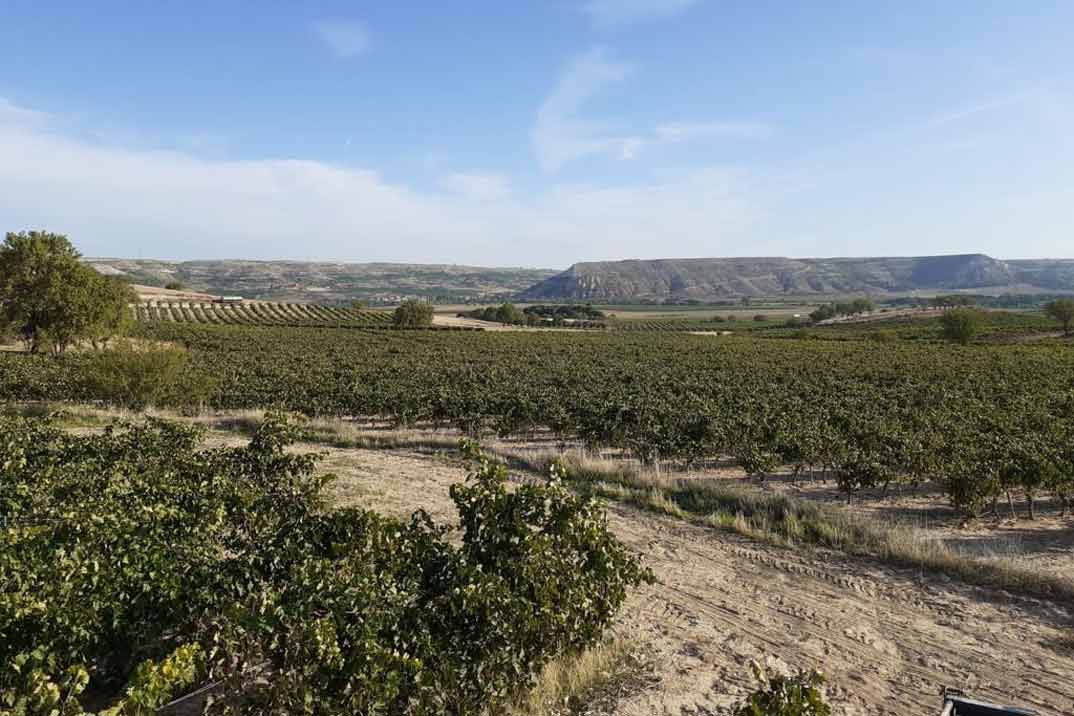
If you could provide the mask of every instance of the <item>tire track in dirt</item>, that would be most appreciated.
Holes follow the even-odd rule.
[[[936,711],[942,685],[959,687],[980,695],[1034,707],[1046,714],[1070,713],[1074,707],[1074,661],[1043,645],[1063,638],[1062,611],[1036,600],[1016,599],[953,583],[920,583],[904,574],[869,561],[823,552],[798,552],[754,542],[733,535],[613,505],[609,507],[609,522],[618,536],[643,554],[661,582],[631,599],[621,620],[623,627],[656,649],[662,686],[624,700],[616,713],[706,714],[715,712],[755,685],[748,665],[751,659],[780,668],[818,668],[826,673],[837,714],[928,714]]]

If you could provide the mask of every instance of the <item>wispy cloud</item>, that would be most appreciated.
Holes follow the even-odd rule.
[[[699,2],[699,0],[587,0],[582,9],[587,14],[595,27],[603,29],[673,16],[683,12]]]
[[[364,53],[369,49],[371,39],[369,31],[363,22],[353,19],[328,19],[314,23],[314,31],[336,57],[345,59]]]
[[[540,166],[546,171],[554,172],[570,161],[594,154],[606,154],[628,158],[638,138],[618,132],[612,124],[582,117],[581,112],[588,101],[609,87],[622,82],[630,76],[632,69],[628,64],[613,60],[604,49],[597,48],[573,59],[563,69],[553,90],[540,106],[531,136],[533,148]]]

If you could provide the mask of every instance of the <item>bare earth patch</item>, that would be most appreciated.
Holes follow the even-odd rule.
[[[641,554],[660,582],[632,596],[618,622],[619,634],[653,649],[656,678],[600,707],[600,712],[623,714],[713,714],[755,687],[748,663],[753,659],[777,668],[819,668],[827,675],[836,714],[927,714],[936,711],[941,686],[956,686],[979,696],[1036,708],[1045,714],[1070,713],[1074,706],[1074,654],[1071,650],[1071,613],[1061,606],[882,566],[875,562],[826,551],[794,551],[752,541],[732,534],[613,504],[607,510],[614,533]],[[332,449],[321,468],[339,475],[332,494],[342,504],[372,508],[403,517],[422,507],[439,520],[453,521],[454,513],[447,487],[465,478],[465,469],[453,459],[404,450]]]

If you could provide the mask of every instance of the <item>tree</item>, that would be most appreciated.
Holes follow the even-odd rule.
[[[836,315],[835,307],[829,304],[825,304],[820,306],[808,315],[813,322],[818,322],[833,319]]]
[[[872,312],[875,308],[875,305],[871,298],[867,297],[861,297],[853,300],[850,305],[852,314],[859,314]]]
[[[1048,315],[1062,324],[1065,335],[1069,336],[1074,335],[1074,299],[1058,299],[1045,304],[1044,309]]]
[[[60,353],[77,340],[104,341],[122,331],[128,318],[129,306],[134,300],[133,293],[125,284],[103,276],[80,261],[80,255],[66,236],[46,232],[33,231],[7,234],[0,251],[0,321],[29,345],[32,353],[49,347]]]
[[[179,291],[184,289],[184,285],[178,281],[171,281],[166,283],[164,287],[165,289],[170,290]]]
[[[393,322],[395,326],[412,327],[432,326],[433,314],[433,306],[428,302],[416,299],[407,299],[395,311],[393,315]]]
[[[519,324],[524,322],[524,316],[520,310],[513,304],[509,303],[503,303],[496,311],[496,320],[501,323],[506,324]]]
[[[94,275],[88,288],[89,301],[86,306],[87,318],[85,337],[97,348],[108,343],[113,337],[125,334],[132,320],[130,306],[138,301],[137,295],[130,285],[118,278]]]
[[[943,336],[947,339],[963,345],[969,344],[979,331],[981,322],[981,315],[979,311],[967,308],[954,308],[945,312],[940,318]]]

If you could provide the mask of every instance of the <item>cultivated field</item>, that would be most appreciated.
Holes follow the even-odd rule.
[[[949,575],[896,566],[879,559],[813,546],[790,546],[611,498],[607,513],[612,532],[645,560],[659,581],[634,593],[613,626],[617,638],[636,647],[630,673],[614,688],[599,691],[588,713],[640,715],[718,713],[756,687],[751,662],[785,673],[804,665],[824,671],[836,714],[932,714],[942,686],[956,686],[992,700],[1019,703],[1047,713],[1064,713],[1074,701],[1074,643],[1070,635],[1070,605],[993,588],[975,587]],[[454,512],[448,489],[467,475],[451,445],[451,432],[393,431],[328,420],[311,426],[320,441],[296,446],[299,451],[324,450],[327,457],[318,469],[339,476],[330,489],[334,505],[366,507],[404,518],[420,507],[440,523],[451,524]],[[1069,575],[1072,541],[1070,523],[1053,514],[1040,524],[1021,523],[1023,532],[1051,536],[1011,543],[1001,557]],[[781,493],[793,489],[780,478],[757,485],[733,467],[710,467],[675,475],[653,474],[644,479],[659,485],[680,478],[728,483],[749,491]],[[950,514],[937,514],[917,535],[921,541],[939,540],[961,550],[963,542],[997,539],[994,530],[1007,524],[984,523],[962,531]],[[558,451],[543,440],[490,441],[494,450],[532,468]],[[240,445],[257,414],[206,416],[215,444]],[[591,471],[645,470],[625,459],[573,456]],[[908,508],[904,501],[862,500],[853,510],[873,518]],[[828,501],[830,486],[815,481],[795,490],[798,499]],[[97,422],[110,416],[97,410],[76,410],[74,415]],[[532,481],[537,473],[519,468],[516,480]],[[932,511],[944,513],[938,499],[929,499]]]
[[[433,545],[433,556],[469,543],[460,530],[451,488],[473,471],[457,457],[459,440],[477,441],[514,471],[509,494],[529,495],[553,469],[572,494],[606,501],[609,530],[654,573],[652,585],[627,569],[599,619],[579,620],[584,630],[611,625],[615,640],[569,695],[576,713],[717,714],[755,687],[751,663],[779,672],[821,669],[837,714],[931,713],[944,685],[1057,714],[1074,705],[1074,523],[1074,345],[1038,314],[996,314],[967,346],[942,341],[935,319],[898,316],[883,322],[801,328],[763,325],[716,339],[677,331],[366,331],[359,312],[350,331],[298,304],[212,305],[233,325],[211,325],[205,305],[173,304],[142,315],[134,330],[137,340],[164,343],[178,354],[161,391],[138,393],[154,352],[118,353],[111,383],[98,375],[110,353],[86,351],[58,355],[0,354],[0,396],[23,414],[66,409],[63,426],[97,436],[112,406],[134,405],[128,416],[140,421],[146,401],[172,419],[207,424],[215,445],[243,444],[270,408],[306,415],[306,440],[293,451],[326,450],[315,472],[340,476],[326,488],[328,517],[302,505],[297,526],[326,559],[340,559],[317,529],[365,535],[352,506],[404,518],[421,508],[447,529],[442,542],[422,537],[404,548]],[[237,477],[286,464],[269,436],[219,463]],[[75,473],[83,480],[99,479],[101,457],[132,448],[122,437],[68,448],[93,459]],[[558,645],[526,662],[565,672],[582,668]],[[278,674],[305,680],[308,656],[282,652],[273,663]],[[32,427],[8,446],[14,462],[39,458]],[[34,511],[53,498],[19,488],[10,499]],[[297,608],[323,613],[317,590],[301,590]],[[168,465],[159,478],[181,495],[190,489]],[[195,471],[226,456],[189,455],[182,465]],[[110,500],[129,488],[121,473],[108,471]],[[153,425],[185,455],[191,439]],[[528,586],[511,595],[511,609],[528,609]],[[450,680],[437,682],[452,699],[466,693]],[[149,481],[148,509],[166,509]],[[280,516],[265,508],[258,516],[271,526]],[[469,642],[449,630],[451,650]],[[227,561],[234,550],[224,542],[217,558]],[[21,541],[41,538],[33,531],[13,533]],[[167,441],[154,460],[171,460]],[[299,640],[328,638],[301,630]],[[507,520],[481,539],[494,539]]]

